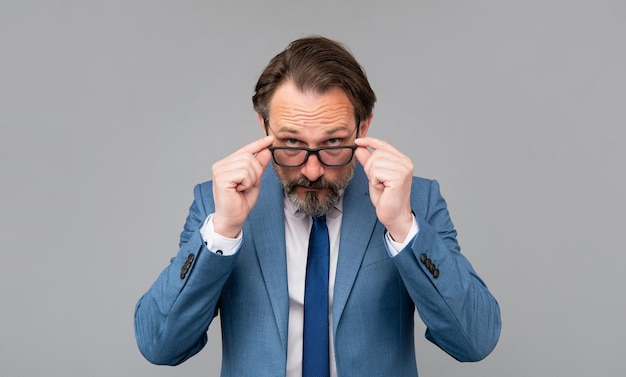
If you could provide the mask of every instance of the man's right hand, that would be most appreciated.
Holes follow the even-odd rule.
[[[256,203],[259,194],[261,177],[271,158],[271,153],[268,148],[274,140],[274,136],[266,136],[243,147],[229,156],[215,163],[212,168],[213,176],[213,191],[215,206],[215,212],[212,219],[215,232],[225,237],[234,238],[239,234],[251,210]]]

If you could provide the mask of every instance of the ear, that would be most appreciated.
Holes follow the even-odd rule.
[[[267,136],[269,135],[268,132],[268,126],[265,125],[265,122],[261,114],[259,113],[257,113],[257,117],[259,121],[262,128],[262,132]]]
[[[366,136],[369,129],[369,127],[373,118],[373,112],[368,118],[360,122],[359,135],[357,136],[361,138]]]

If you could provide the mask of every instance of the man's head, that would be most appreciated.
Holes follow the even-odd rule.
[[[354,115],[359,122],[370,118],[376,99],[375,93],[372,89],[362,68],[347,48],[336,42],[323,37],[309,37],[296,40],[290,43],[287,48],[273,58],[258,79],[252,99],[254,108],[263,119],[269,119],[269,105],[276,90],[283,83],[290,81],[302,92],[324,93],[331,88],[341,88],[348,97],[354,109]]]
[[[327,212],[336,204],[352,177],[355,166],[352,147],[355,139],[366,135],[371,119],[375,96],[362,69],[347,49],[334,41],[319,37],[295,40],[282,52],[273,58],[258,80],[252,102],[266,133],[275,136],[274,164],[276,172],[291,202],[301,211],[310,215],[319,215]],[[297,150],[291,148],[306,148],[315,150]]]

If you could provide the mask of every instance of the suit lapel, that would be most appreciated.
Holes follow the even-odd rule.
[[[276,320],[281,340],[286,351],[287,343],[289,299],[287,277],[287,271],[284,216],[283,191],[273,169],[268,166],[261,181],[261,191],[257,202],[249,217],[251,226],[247,230],[251,232],[255,249]]]
[[[355,281],[363,258],[377,220],[375,210],[369,197],[369,191],[368,180],[361,165],[357,164],[354,176],[344,195],[343,210],[340,241],[333,299],[333,332],[335,333],[342,314]]]

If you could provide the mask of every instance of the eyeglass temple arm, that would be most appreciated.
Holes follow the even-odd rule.
[[[269,119],[267,118],[263,118],[264,126],[266,134],[266,136],[269,136]]]

